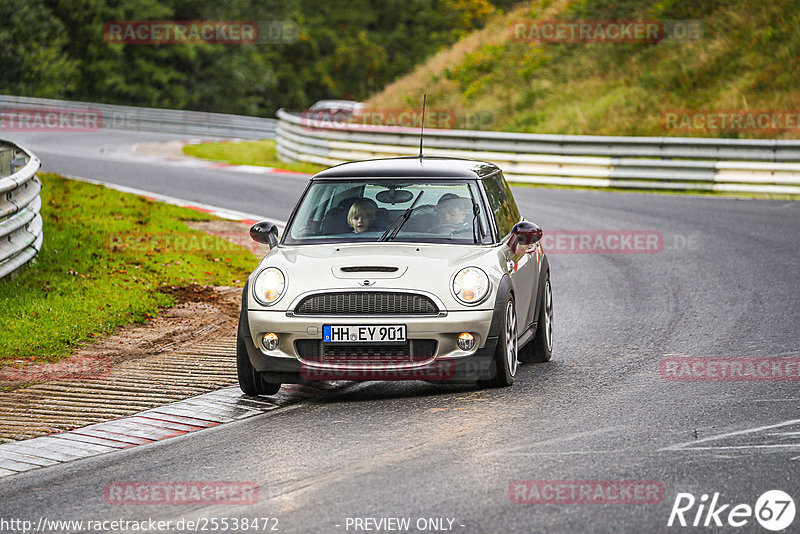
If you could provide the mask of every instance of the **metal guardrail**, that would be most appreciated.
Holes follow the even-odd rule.
[[[42,186],[36,174],[40,166],[40,161],[32,152],[12,143],[0,141],[0,278],[4,277],[33,259],[41,249],[43,241],[43,225],[40,213],[41,205],[40,191]]]
[[[187,134],[220,137],[230,137],[260,139],[274,137],[277,121],[273,119],[226,114],[125,106],[0,95],[0,118],[5,126],[0,126],[0,132],[21,124],[26,129],[35,128],[36,121],[58,121],[64,116],[77,113],[81,114],[79,125],[71,124],[63,129],[70,129],[86,131],[104,128]],[[42,129],[60,130],[58,126],[51,128],[44,123]]]
[[[764,140],[664,137],[575,136],[458,130],[425,130],[425,155],[461,157],[491,161],[501,167],[509,181],[542,184],[645,189],[706,190],[713,191],[800,194],[800,140]],[[278,123],[276,134],[278,154],[282,160],[332,165],[355,160],[418,154],[419,130],[415,128],[390,128],[320,120],[282,109],[277,111]]]

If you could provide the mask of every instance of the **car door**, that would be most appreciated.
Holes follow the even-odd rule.
[[[515,306],[517,315],[518,329],[520,335],[529,325],[533,319],[539,267],[536,247],[519,247],[513,251],[507,246],[508,238],[514,225],[522,219],[510,188],[500,172],[482,180],[483,184],[495,222],[498,233],[498,237],[502,244],[503,267],[511,279],[515,292]]]

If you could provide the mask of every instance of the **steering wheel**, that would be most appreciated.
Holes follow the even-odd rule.
[[[454,224],[446,223],[442,223],[433,227],[428,231],[431,233],[436,233],[453,234],[471,229],[469,223]]]
[[[441,223],[434,226],[427,231],[430,233],[451,233],[455,231],[457,225],[453,224],[445,223]]]

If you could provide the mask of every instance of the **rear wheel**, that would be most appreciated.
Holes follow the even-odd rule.
[[[236,352],[237,360],[237,372],[239,384],[242,391],[247,395],[253,396],[264,395],[271,395],[277,393],[281,387],[281,383],[273,383],[265,382],[259,372],[254,369],[248,355],[244,337],[240,329],[237,335],[237,348]]]
[[[520,349],[520,361],[524,363],[540,363],[549,361],[552,355],[553,339],[553,302],[549,274],[548,272],[544,286],[544,292],[542,296],[536,333],[534,338],[525,346]]]
[[[517,321],[513,297],[509,295],[507,299],[497,346],[494,356],[496,370],[495,377],[490,380],[481,380],[477,382],[479,387],[506,387],[512,385],[518,366]]]

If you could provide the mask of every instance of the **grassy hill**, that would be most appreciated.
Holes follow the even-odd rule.
[[[375,108],[419,107],[424,91],[432,108],[451,110],[460,115],[488,117],[479,129],[545,133],[613,135],[800,138],[800,126],[795,124],[769,131],[673,129],[664,128],[665,113],[683,110],[723,111],[754,110],[800,111],[800,11],[796,0],[776,0],[757,2],[748,0],[542,0],[529,2],[491,20],[484,29],[475,32],[435,56],[369,99],[368,104]],[[597,20],[701,20],[704,36],[695,42],[623,43],[536,43],[513,39],[513,23],[564,19]]]

